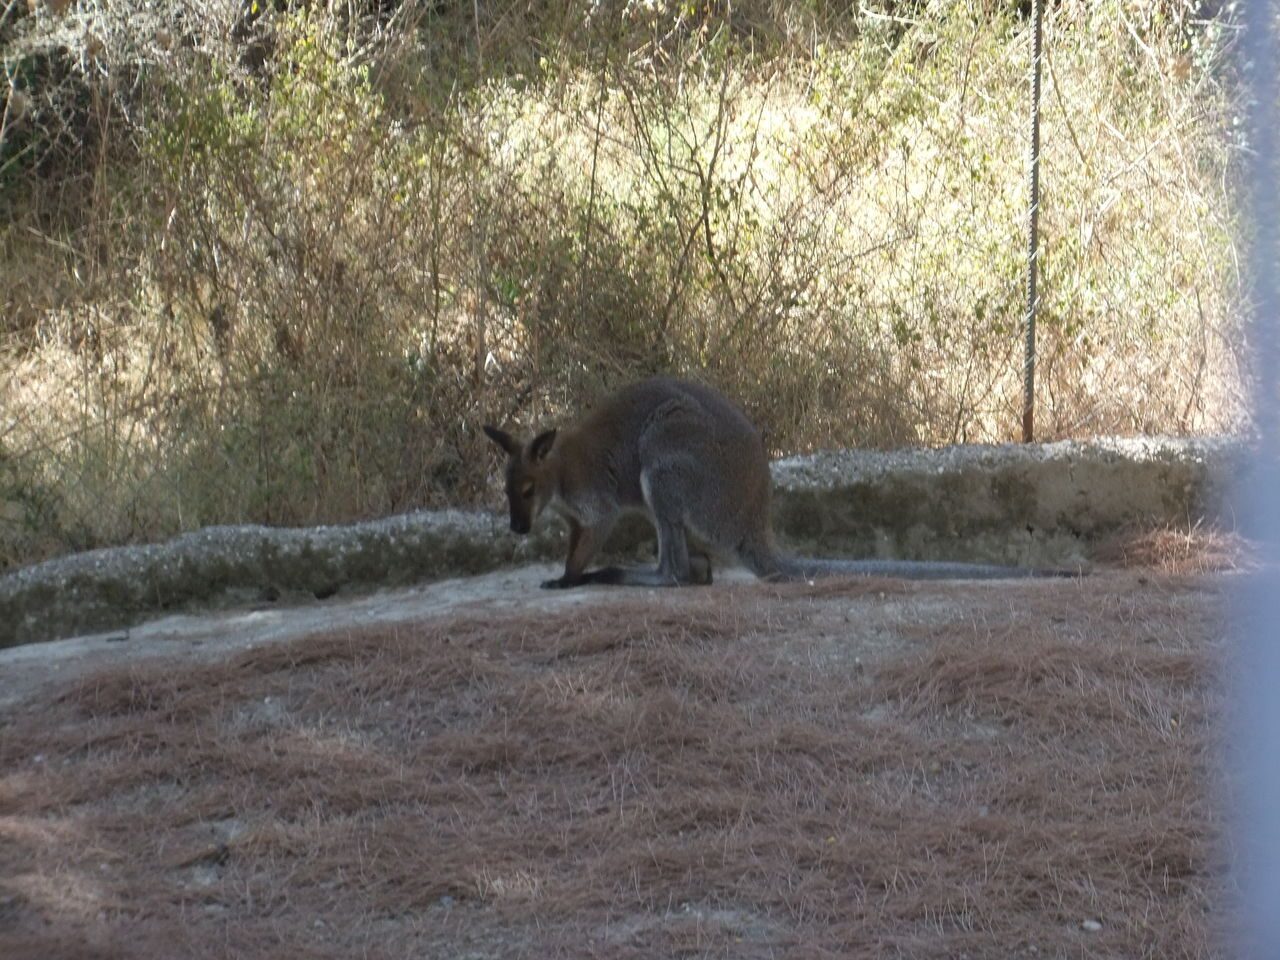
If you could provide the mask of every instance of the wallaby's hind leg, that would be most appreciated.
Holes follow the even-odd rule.
[[[690,554],[686,529],[682,514],[684,508],[680,494],[680,478],[674,468],[667,471],[642,472],[641,488],[658,536],[658,564],[656,569],[640,569],[607,567],[584,574],[580,582],[636,586],[674,586],[690,584],[709,585],[712,580],[710,557],[702,553]]]
[[[677,524],[659,525],[659,553],[661,560],[658,569],[635,569],[612,566],[591,570],[585,569],[608,536],[614,523],[607,522],[591,527],[569,519],[569,551],[564,575],[541,583],[543,589],[561,589],[593,584],[648,586],[669,586],[681,584],[708,584],[712,583],[710,559],[704,554],[689,555],[684,528]]]
[[[690,561],[686,534],[683,526],[678,522],[657,518],[656,522],[658,537],[658,575],[667,577],[674,584],[689,582],[690,578]]]
[[[570,519],[570,548],[564,576],[543,582],[543,588],[557,589],[590,584],[641,586],[673,586],[689,584],[707,585],[712,582],[711,558],[702,552],[690,554],[684,520],[682,497],[678,495],[680,478],[667,470],[665,477],[662,472],[642,474],[641,488],[658,536],[658,564],[656,569],[637,569],[611,566],[589,571],[585,568],[606,538],[612,523],[588,527]]]
[[[655,570],[613,568],[608,571],[596,571],[596,582],[608,582],[631,585],[670,586],[689,584],[709,584],[711,580],[711,566],[709,557],[700,553],[690,556],[683,513],[684,507],[678,466],[670,465],[662,470],[646,470],[641,473],[641,489],[658,535],[658,564]],[[601,580],[601,576],[609,576],[609,580]]]
[[[688,585],[709,585],[712,581],[710,558],[704,553],[689,554],[686,534],[682,525],[669,523],[657,524],[659,543],[659,565],[653,569],[610,566],[585,573],[579,582],[585,583],[657,587]]]

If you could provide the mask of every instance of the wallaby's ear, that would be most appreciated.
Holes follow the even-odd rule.
[[[483,428],[486,435],[505,451],[509,455],[516,455],[519,451],[519,445],[508,433],[490,425],[485,425]]]
[[[543,460],[551,450],[555,440],[557,431],[554,429],[539,434],[532,442],[530,446],[530,458],[534,463]]]

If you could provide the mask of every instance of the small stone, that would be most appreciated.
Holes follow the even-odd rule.
[[[1102,923],[1093,919],[1086,919],[1081,924],[1082,929],[1088,932],[1099,932],[1102,928]]]

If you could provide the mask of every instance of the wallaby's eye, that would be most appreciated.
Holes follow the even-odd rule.
[[[526,481],[521,487],[521,494],[524,499],[532,499],[534,492],[534,483],[531,481]]]

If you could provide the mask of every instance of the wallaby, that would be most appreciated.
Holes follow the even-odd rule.
[[[506,484],[512,531],[523,536],[548,505],[568,520],[569,551],[563,576],[543,583],[543,588],[563,588],[592,583],[656,586],[711,583],[711,557],[689,551],[689,533],[714,551],[735,556],[758,577],[773,580],[795,580],[834,575],[860,575],[920,579],[988,579],[1042,575],[1039,570],[979,564],[867,560],[824,560],[789,556],[777,549],[770,523],[771,476],[762,437],[744,413],[723,395],[706,385],[658,376],[618,390],[573,428],[544,431],[525,444],[492,425],[484,432],[507,453]],[[657,529],[658,563],[657,569],[587,568],[622,513],[643,510]]]

